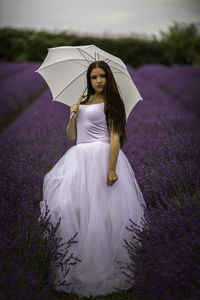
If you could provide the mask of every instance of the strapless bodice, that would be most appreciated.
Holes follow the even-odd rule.
[[[88,105],[80,105],[79,108],[79,114],[76,120],[77,128],[77,140],[76,144],[80,143],[91,142],[101,140],[106,142],[110,142],[110,136],[109,132],[107,128],[106,120],[106,116],[104,112],[104,102],[100,103]]]

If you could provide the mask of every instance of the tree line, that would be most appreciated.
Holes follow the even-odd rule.
[[[0,61],[22,62],[27,61],[43,61],[47,54],[48,48],[63,46],[73,46],[94,44],[104,50],[114,55],[119,57],[126,63],[136,68],[144,64],[156,63],[165,65],[180,64],[185,64],[199,66],[200,64],[200,34],[198,24],[192,23],[188,24],[173,22],[173,25],[170,26],[167,32],[160,31],[161,36],[159,40],[154,34],[152,37],[144,36],[139,36],[134,34],[127,36],[113,37],[105,36],[101,37],[89,35],[85,35],[73,34],[66,31],[62,31],[58,33],[53,33],[43,30],[38,31],[27,29],[16,29],[8,27],[4,27],[0,29],[0,38],[1,42],[0,53]]]

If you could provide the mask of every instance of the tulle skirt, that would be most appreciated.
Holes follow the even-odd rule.
[[[116,168],[118,179],[112,186],[107,186],[106,180],[109,163],[110,149],[110,142],[100,141],[76,144],[67,151],[44,177],[43,188],[43,201],[40,202],[40,206],[41,216],[45,211],[45,199],[51,216],[51,223],[55,225],[61,216],[61,222],[57,234],[65,242],[72,238],[77,231],[78,234],[76,238],[77,243],[73,244],[70,250],[74,255],[82,261],[73,266],[65,279],[70,285],[57,287],[56,290],[88,297],[90,296],[105,295],[116,292],[115,287],[126,290],[131,287],[127,282],[127,278],[123,273],[123,268],[120,268],[130,262],[128,251],[125,247],[124,238],[128,241],[132,238],[132,234],[127,230],[126,226],[130,225],[129,218],[139,225],[144,213],[145,202],[131,166],[123,151],[119,150],[118,158]],[[53,271],[55,286],[56,284],[56,278],[62,279],[62,269],[57,267]]]

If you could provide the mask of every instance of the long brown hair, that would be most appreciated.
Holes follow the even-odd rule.
[[[106,62],[102,61],[95,61],[89,65],[87,72],[87,98],[81,103],[87,103],[91,95],[95,95],[95,91],[92,86],[90,76],[92,69],[97,68],[101,68],[105,71],[106,75],[106,82],[103,93],[105,104],[104,108],[104,112],[106,116],[106,122],[110,133],[111,123],[113,128],[113,132],[118,133],[120,137],[120,147],[123,147],[125,141],[127,143],[126,130],[126,118],[125,107],[123,101],[120,96],[115,79],[111,70],[109,66]]]

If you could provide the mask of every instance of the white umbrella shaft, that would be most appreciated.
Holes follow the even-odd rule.
[[[73,117],[74,113],[73,111],[70,117],[70,119]]]

